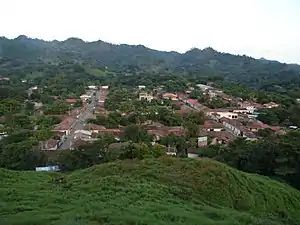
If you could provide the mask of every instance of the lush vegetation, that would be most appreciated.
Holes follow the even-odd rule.
[[[263,225],[267,224],[276,225],[295,225],[299,223],[300,196],[298,192],[284,184],[261,177],[243,173],[224,165],[207,159],[199,160],[178,159],[167,157],[158,159],[134,160],[128,160],[105,164],[69,174],[16,172],[0,169],[2,180],[0,190],[1,195],[0,214],[0,222],[7,225],[72,224],[76,225],[113,224],[215,224]]]
[[[234,141],[227,146],[216,146],[210,147],[201,151],[200,155],[213,158],[245,172],[256,173],[284,181],[299,189],[300,187],[300,169],[299,165],[300,153],[300,131],[295,131],[285,134],[287,135],[276,136],[269,133],[267,137],[255,142],[251,141],[247,141],[244,139],[238,139]]]

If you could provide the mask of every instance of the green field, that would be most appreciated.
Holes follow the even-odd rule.
[[[0,169],[0,224],[7,225],[96,225],[113,224],[144,225],[149,224],[158,225],[165,224],[204,225],[209,224],[232,225],[259,225],[300,224],[300,192],[286,185],[260,176],[243,173],[224,165],[208,159],[196,160],[164,157],[159,159],[155,159],[118,161],[67,174],[40,172],[16,172]]]

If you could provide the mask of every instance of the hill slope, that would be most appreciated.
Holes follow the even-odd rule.
[[[220,224],[224,225],[245,224],[273,225],[286,224],[299,224],[300,197],[300,193],[286,185],[261,177],[240,172],[225,165],[209,160],[181,160],[173,158],[165,157],[158,160],[149,159],[142,161],[125,161],[105,164],[69,174],[26,172],[14,172],[0,169],[1,182],[0,191],[0,224],[14,225],[83,224],[144,224]]]
[[[134,70],[161,73],[177,73],[181,72],[190,73],[201,75],[218,75],[223,76],[227,79],[257,86],[262,85],[264,81],[280,84],[282,82],[291,83],[300,83],[300,65],[290,65],[272,61],[255,59],[245,56],[239,56],[218,52],[211,48],[207,48],[202,50],[195,48],[183,54],[175,52],[166,52],[154,50],[141,45],[125,45],[127,44],[116,45],[101,41],[89,42],[85,42],[80,39],[74,38],[70,38],[63,42],[56,41],[48,42],[41,40],[29,38],[25,36],[20,36],[15,39],[0,38],[0,58],[9,58],[15,60],[20,60],[27,63],[54,62],[68,61],[89,63],[99,66],[107,66],[123,72],[125,67]]]

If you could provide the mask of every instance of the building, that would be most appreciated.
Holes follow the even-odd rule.
[[[201,91],[205,91],[210,89],[214,89],[212,87],[207,85],[201,84],[196,84],[196,88],[197,86]]]
[[[0,81],[9,81],[10,79],[10,78],[2,76],[0,76]]]
[[[67,117],[65,118],[61,121],[62,122],[54,126],[54,131],[58,131],[64,133],[65,135],[69,135],[71,131],[73,125],[75,121],[75,118],[71,117]]]
[[[197,146],[199,147],[203,147],[208,145],[208,140],[207,136],[201,136],[203,137],[198,137],[197,142]]]
[[[42,143],[42,150],[57,150],[58,148],[59,140],[50,139]]]
[[[178,98],[177,94],[170,93],[166,93],[164,94],[163,95],[163,99],[170,99],[174,101],[178,100]]]
[[[90,99],[91,99],[92,95],[86,94],[84,94],[80,96],[80,99],[83,101],[81,102],[85,102]]]
[[[186,104],[191,107],[194,108],[196,108],[196,106],[198,102],[196,99],[187,99]]]
[[[219,120],[221,121],[223,125],[226,130],[234,135],[234,136],[245,137],[244,133],[245,134],[248,131],[246,127],[243,124],[236,120],[232,120],[224,117]]]
[[[57,166],[50,166],[40,167],[36,167],[36,169],[34,170],[39,171],[43,171],[47,172],[52,171],[59,171],[59,169],[60,171],[59,166],[55,165]]]
[[[101,86],[101,88],[99,89],[105,90],[109,89],[109,86]]]
[[[205,131],[209,131],[222,132],[220,131],[224,130],[224,128],[222,124],[223,123],[219,123],[212,120],[206,120],[204,123],[204,125],[200,125],[199,128],[200,130]]]
[[[75,99],[65,99],[65,103],[70,104],[74,104],[79,100]]]
[[[77,130],[73,133],[75,133],[74,137],[75,141],[77,139],[81,139],[85,140],[86,139],[90,139],[92,135],[92,131],[82,130]]]
[[[139,100],[145,100],[150,101],[154,99],[154,97],[150,94],[143,92],[139,94]]]
[[[140,90],[145,89],[147,87],[143,85],[139,85],[138,88]]]
[[[228,109],[223,109],[219,108],[221,109],[211,109],[206,111],[206,115],[209,116],[215,120],[219,120],[220,118],[237,119],[238,117],[238,113],[232,112]]]
[[[92,133],[97,133],[102,130],[106,129],[105,127],[100,125],[94,124],[88,123],[90,124],[87,124],[84,128],[84,130],[92,131]]]
[[[98,87],[93,85],[89,86],[88,85],[88,89],[93,90],[98,90]]]
[[[281,105],[273,102],[269,102],[271,103],[263,104],[263,107],[268,109],[272,108],[276,108],[280,106]]]

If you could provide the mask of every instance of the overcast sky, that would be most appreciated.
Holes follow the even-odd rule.
[[[22,34],[32,37],[48,40],[62,40],[72,37],[78,37],[86,41],[104,40],[113,43],[142,44],[148,47],[161,50],[185,52],[193,47],[201,48],[212,47],[218,51],[239,54],[245,54],[258,58],[263,57],[291,63],[295,62],[300,63],[300,0],[0,0],[0,36],[14,38]]]

